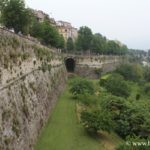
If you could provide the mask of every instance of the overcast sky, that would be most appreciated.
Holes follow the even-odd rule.
[[[78,28],[85,25],[91,28],[94,33],[98,32],[110,39],[118,40],[126,44],[129,48],[142,49],[150,49],[150,0],[25,0],[28,7],[34,8],[35,9],[42,10],[48,14],[56,20],[61,20],[70,22],[73,26]]]

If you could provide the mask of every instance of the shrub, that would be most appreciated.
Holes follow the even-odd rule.
[[[144,101],[140,99],[139,101],[127,100],[121,97],[119,97],[111,95],[101,95],[100,100],[100,106],[112,115],[112,118],[115,124],[114,128],[117,133],[123,138],[126,138],[126,136],[131,135],[131,136],[136,135],[142,137],[146,137],[149,135],[150,131],[150,116],[149,112],[150,108],[147,101],[144,104]]]
[[[104,81],[103,82],[102,86],[104,86],[107,90],[109,92],[113,94],[114,95],[123,97],[127,98],[130,94],[129,90],[129,86],[127,84],[124,80],[122,76],[118,74],[113,74],[110,76]],[[100,81],[100,85],[102,82],[103,81]]]
[[[115,129],[118,134],[122,137],[124,138],[129,135],[131,136],[136,135],[142,137],[147,137],[149,135],[150,131],[150,125],[149,116],[150,118],[149,111],[149,107],[144,107],[145,104],[140,103],[130,102],[131,103],[126,103],[126,108],[121,110],[119,114],[116,118],[116,127]]]
[[[150,96],[150,83],[146,83],[144,86],[144,92],[148,95]]]
[[[120,113],[122,111],[120,110],[126,109],[126,102],[125,104],[126,100],[124,98],[111,95],[107,94],[108,95],[100,96],[100,105],[105,109],[115,115],[116,115]],[[115,118],[117,116],[114,116],[114,117]]]
[[[96,95],[93,95],[88,93],[84,93],[80,95],[79,94],[78,98],[80,102],[87,106],[93,105],[97,103],[98,101]]]
[[[75,78],[75,80],[74,78],[70,84],[71,86],[70,91],[74,97],[78,97],[76,96],[86,93],[93,94],[94,92],[94,86],[92,82],[82,78]]]
[[[145,67],[144,70],[144,79],[148,82],[150,82],[150,67]]]
[[[121,66],[117,68],[116,72],[120,74],[127,80],[135,81],[139,81],[143,76],[143,71],[142,67],[138,64],[125,64],[121,65]]]
[[[95,70],[94,70],[96,74],[100,77],[103,71],[103,69],[101,68],[95,68]]]
[[[100,130],[101,130],[105,131],[110,132],[113,126],[113,122],[111,118],[112,118],[110,113],[102,109],[96,109],[98,110],[87,111],[83,111],[81,114],[81,120],[84,127],[89,131],[91,131],[95,133]]]

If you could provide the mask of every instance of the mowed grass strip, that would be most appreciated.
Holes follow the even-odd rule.
[[[76,112],[76,105],[75,100],[71,99],[71,95],[69,92],[69,88],[67,87],[61,95],[53,112],[47,124],[42,131],[37,143],[35,146],[35,150],[103,150],[103,148],[98,138],[94,138],[88,135],[87,133],[79,122],[78,123]]]

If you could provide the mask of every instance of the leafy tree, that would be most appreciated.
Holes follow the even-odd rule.
[[[5,0],[1,0],[0,3],[0,9],[1,11],[4,5],[5,1]]]
[[[147,137],[149,134],[150,130],[149,125],[150,127],[150,122],[149,118],[150,116],[148,110],[149,112],[149,106],[147,107],[144,106],[143,101],[139,103],[135,102],[126,103],[126,109],[122,109],[116,121],[116,129],[115,129],[118,134],[124,138],[129,135],[136,135],[142,137]]]
[[[148,84],[147,82],[144,86],[144,92],[148,95],[150,96],[150,81]]]
[[[102,34],[96,33],[98,34],[94,34],[92,40],[91,44],[91,48],[92,52],[98,53],[101,54],[106,52],[104,51],[106,48],[106,38],[101,35]]]
[[[10,29],[13,28],[16,33],[20,32],[20,30],[23,34],[27,34],[29,32],[29,28],[31,21],[31,17],[30,10],[25,8],[25,5],[24,0],[9,0],[11,1],[6,1],[3,3],[3,7],[1,11],[1,21],[3,25]]]
[[[57,48],[62,48],[62,50],[65,46],[65,41],[63,36],[59,34],[59,38]]]
[[[111,40],[110,39],[107,43],[107,54],[119,54],[120,47],[119,46],[115,41]]]
[[[52,46],[58,48],[64,48],[65,41],[64,40],[63,36],[58,33],[57,29],[50,24],[47,20],[46,18],[45,21],[41,23],[38,22],[34,16],[33,17],[32,25],[30,29],[30,33],[33,37],[37,38],[44,44],[48,46]]]
[[[106,46],[104,47],[106,47],[104,53],[107,54],[124,55],[126,54],[128,50],[127,46],[118,41],[111,40],[107,40]]]
[[[128,85],[127,84],[124,80],[122,76],[118,74],[112,74],[112,75],[108,77],[105,81],[105,83],[103,80],[103,85],[107,90],[107,91],[112,93],[113,95],[120,96],[127,98],[130,94]],[[101,84],[101,81],[100,82]]]
[[[92,82],[82,78],[77,78],[73,80],[70,84],[71,86],[70,91],[73,95],[74,96],[76,97],[82,94],[86,93],[93,94],[94,92],[94,87]]]
[[[91,46],[92,37],[92,33],[91,29],[85,26],[86,27],[81,27],[79,31],[78,32],[78,37],[76,42],[76,46],[77,50],[81,50],[85,51],[90,50]]]
[[[125,53],[126,55],[128,51],[128,47],[126,45],[122,45],[120,48],[120,50],[119,54],[124,55]]]
[[[44,21],[45,22],[41,23],[42,29],[42,33],[41,37],[42,39],[42,43],[44,43],[44,44],[53,46],[57,47],[58,45],[59,35],[55,27],[52,26],[48,23],[50,22]]]
[[[139,64],[133,64],[133,70],[135,73],[135,81],[138,81],[143,78],[143,74],[144,72],[142,66]]]
[[[135,75],[135,73],[133,71],[132,65],[128,64],[123,64],[117,68],[116,72],[122,75],[122,77],[123,75],[125,79],[129,80],[133,80]]]
[[[40,22],[39,23],[33,14],[32,19],[32,23],[30,29],[30,35],[36,38],[41,39],[42,31],[42,26]]]
[[[150,67],[145,67],[144,70],[144,79],[149,82],[150,82]]]
[[[143,71],[142,67],[138,64],[124,64],[120,66],[119,66],[116,71],[116,72],[120,74],[127,80],[136,81],[140,80],[143,76]]]
[[[150,118],[149,109],[150,109],[149,104],[148,102],[144,102],[143,100],[135,101],[131,100],[127,100],[123,98],[111,95],[106,94],[100,96],[100,106],[112,115],[112,118],[115,124],[114,128],[117,133],[123,138],[126,138],[126,136],[131,135],[131,136],[136,135],[142,137],[146,137],[149,135],[150,127],[150,121],[149,116]]]
[[[1,13],[3,9],[4,9],[7,4],[9,0],[0,0],[0,11]],[[1,14],[0,13],[0,15],[1,15]]]
[[[100,104],[102,107],[103,108],[112,113],[114,115],[112,115],[114,119],[117,118],[118,114],[120,114],[120,112],[124,109],[126,109],[126,102],[125,98],[120,97],[116,96],[106,93],[106,95],[100,95]]]
[[[74,45],[73,41],[71,37],[69,37],[67,41],[67,50],[69,51],[73,51],[74,49]]]
[[[91,29],[85,26],[86,27],[81,27],[78,33],[78,37],[75,43],[76,47],[77,50],[82,51],[86,51],[90,50],[92,52],[102,54],[108,54],[121,55],[125,55],[127,53],[128,49],[126,45],[124,45],[118,41],[118,42],[113,40],[109,40],[102,36],[101,34],[97,33],[93,35]]]
[[[83,125],[87,130],[92,131],[95,133],[98,131],[102,131],[100,130],[109,132],[111,131],[113,126],[113,122],[111,118],[111,114],[108,112],[102,109],[96,109],[98,110],[87,111],[83,111],[81,114],[81,120]]]

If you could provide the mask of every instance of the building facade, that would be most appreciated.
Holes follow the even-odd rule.
[[[75,41],[78,35],[78,29],[73,27],[72,27],[71,23],[63,21],[58,21],[57,24],[57,28],[60,34],[63,35],[63,36],[66,42],[69,37],[73,39],[73,41]]]
[[[56,26],[56,22],[54,18],[50,18],[49,15],[40,10],[33,10],[33,12],[38,22],[42,23],[43,21],[44,23],[45,18],[52,26]]]
[[[56,22],[54,18],[50,18],[49,15],[40,10],[32,10],[32,11],[34,14],[38,22],[44,22],[45,18],[50,24],[50,25],[55,26],[60,34],[64,37],[65,42],[67,42],[68,37],[69,38],[70,38],[74,39],[72,40],[75,41],[78,35],[78,29],[73,27],[71,24],[71,23],[63,21],[58,21]]]

